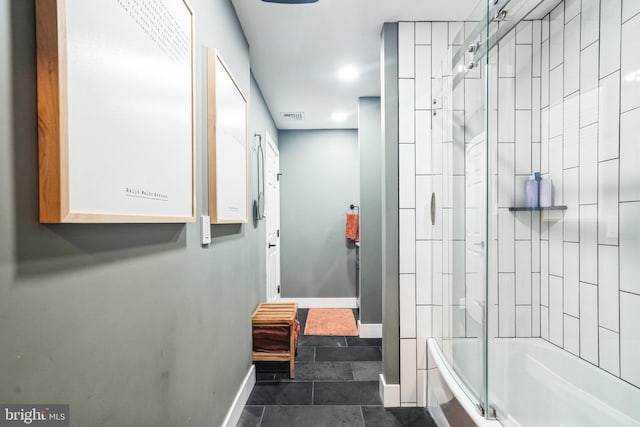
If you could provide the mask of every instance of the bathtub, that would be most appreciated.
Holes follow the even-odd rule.
[[[489,347],[489,391],[490,401],[503,425],[511,427],[549,427],[553,426],[574,427],[640,426],[640,390],[618,378],[540,338],[491,339]]]
[[[485,419],[479,415],[468,389],[461,382],[456,373],[452,371],[435,340],[428,339],[429,365],[427,390],[429,409],[436,412],[435,419],[441,427],[449,425],[445,419],[437,414],[444,403],[456,400],[477,426],[538,427],[623,427],[640,426],[640,389],[633,386],[587,362],[539,338],[491,339],[489,349],[489,386],[490,406],[495,409],[499,423]]]
[[[465,427],[469,426],[492,427],[501,427],[501,424],[494,420],[486,420],[476,408],[477,401],[472,400],[472,394],[460,377],[451,367],[435,339],[430,337],[427,341],[427,382],[426,386],[427,404],[428,409],[439,427]],[[469,340],[459,340],[456,344],[458,355],[465,353],[466,360],[472,360],[472,354],[478,349]],[[472,370],[471,366],[461,369],[467,373]],[[447,411],[446,407],[455,409],[452,411]]]

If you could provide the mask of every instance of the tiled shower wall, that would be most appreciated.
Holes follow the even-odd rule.
[[[471,255],[478,243],[467,238],[483,227],[484,194],[466,195],[466,191],[475,191],[469,179],[465,179],[466,169],[472,169],[465,158],[475,143],[483,145],[485,116],[483,68],[479,67],[466,74],[464,81],[452,89],[451,70],[441,66],[442,60],[456,52],[464,41],[459,32],[464,29],[465,38],[477,26],[475,22],[407,22],[399,24],[400,186],[400,275],[401,401],[402,405],[427,405],[425,386],[427,379],[426,338],[437,338],[446,357],[455,361],[469,383],[478,384],[482,377],[481,365],[474,356],[455,359],[453,341],[469,340],[477,348],[482,314],[474,300],[484,301],[483,268]],[[510,130],[489,133],[499,139],[503,163],[512,166],[499,170],[501,180],[495,180],[501,204],[500,213],[509,225],[510,234],[503,237],[500,248],[502,254],[501,279],[503,299],[499,316],[497,302],[492,311],[506,325],[501,332],[504,337],[516,336],[515,315],[518,319],[517,337],[539,335],[539,266],[531,256],[532,251],[539,254],[539,217],[530,213],[516,217],[522,224],[516,225],[516,218],[507,208],[515,204],[516,186],[539,167],[540,135],[532,131],[534,122],[540,128],[540,62],[541,24],[527,22],[511,32],[500,47],[504,62],[512,65],[498,67],[498,49],[493,50],[492,61],[496,78],[493,88],[494,106],[498,105],[498,79],[503,88],[501,106],[492,112],[492,125],[496,128],[499,116],[505,124],[509,118]],[[430,195],[436,194],[436,224],[430,223]],[[532,216],[538,219],[537,233],[532,229]],[[498,288],[496,279],[492,288],[497,300]],[[509,294],[504,284],[511,285],[511,298],[504,298]],[[504,95],[509,90],[510,98]]]
[[[554,183],[554,203],[568,205],[568,211],[558,219],[543,214],[541,234],[541,336],[552,343],[640,388],[640,279],[640,89],[640,55],[638,51],[640,36],[640,2],[627,0],[569,0],[560,3],[542,22],[541,170]]]
[[[490,145],[497,147],[491,207],[493,249],[490,276],[490,336],[495,337],[541,337],[638,387],[640,382],[640,331],[640,189],[640,56],[634,48],[640,38],[640,2],[624,0],[575,0],[563,2],[541,21],[521,22],[490,54]],[[440,338],[445,354],[450,353],[450,337],[475,337],[470,319],[455,315],[464,312],[464,294],[456,294],[457,261],[465,255],[464,234],[460,235],[459,201],[455,198],[464,191],[464,161],[459,165],[456,142],[464,140],[466,147],[477,132],[470,127],[483,125],[471,110],[482,92],[479,70],[469,73],[457,90],[452,105],[450,114],[438,114],[442,106],[432,102],[442,76],[440,61],[454,45],[454,36],[464,25],[467,32],[476,24],[455,22],[399,23],[400,223],[401,403],[405,406],[426,406],[426,337]],[[569,206],[565,213],[510,213],[507,207],[523,204],[524,182],[537,169],[554,182],[555,203]],[[439,223],[432,227],[429,221],[430,193],[437,194]]]
[[[491,126],[489,133],[489,149],[494,161],[491,168],[493,190],[489,206],[498,208],[490,213],[492,239],[489,269],[490,313],[490,336],[509,337],[525,337],[540,336],[540,216],[538,212],[510,212],[508,207],[525,205],[524,190],[526,182],[532,173],[540,170],[540,131],[541,111],[540,104],[541,82],[541,45],[542,21],[522,21],[505,36],[489,54],[489,114]]]
[[[459,207],[456,212],[464,211],[464,197],[456,200],[450,187],[459,186],[464,178],[464,160],[460,163],[454,161],[454,152],[463,153],[464,137],[455,138],[461,145],[454,147],[454,132],[463,131],[464,109],[459,101],[460,108],[448,115],[443,113],[442,99],[435,95],[441,92],[442,73],[441,61],[453,46],[455,37],[465,24],[461,22],[401,22],[399,26],[399,133],[400,275],[400,309],[401,405],[406,406],[426,406],[426,385],[427,371],[426,340],[429,336],[445,340],[444,347],[451,343],[452,330],[458,336],[465,336],[465,325],[464,307],[459,305],[465,294],[453,295],[453,281],[464,283],[464,279],[453,275],[454,250],[462,251],[464,257],[464,235],[459,233],[464,230],[464,215],[455,216],[453,206]],[[436,193],[437,207],[435,226],[430,223],[430,195]],[[451,319],[458,313],[463,313],[455,327]],[[482,96],[482,82],[479,73],[475,77]],[[464,99],[464,84],[455,95]],[[453,221],[458,221],[458,227],[453,227]],[[467,24],[470,30],[475,25]]]
[[[432,336],[431,320],[433,311],[436,319],[442,319],[442,275],[432,275],[431,254],[442,254],[442,227],[432,227],[428,221],[429,203],[428,195],[433,191],[440,194],[442,185],[442,170],[440,161],[433,161],[434,157],[442,159],[442,138],[432,144],[432,89],[440,74],[440,67],[436,66],[437,60],[445,55],[448,47],[449,31],[448,23],[415,23],[401,22],[398,29],[399,47],[399,191],[400,245],[400,349],[401,369],[400,373],[401,401],[402,406],[426,406],[426,338]],[[439,288],[439,292],[432,293],[432,287]],[[430,262],[421,262],[427,258]]]

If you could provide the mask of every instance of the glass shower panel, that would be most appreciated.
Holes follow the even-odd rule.
[[[438,340],[441,350],[467,394],[483,411],[486,406],[485,355],[485,289],[486,195],[487,191],[485,118],[486,114],[486,62],[474,58],[486,39],[487,4],[481,4],[465,22],[450,23],[450,32],[457,27],[456,36],[449,41],[449,48],[442,64],[442,77],[436,85],[435,106],[433,120],[436,138],[433,142],[442,159],[442,197],[437,212],[442,222],[442,241],[434,242],[432,264],[436,282],[442,285],[442,335]]]
[[[640,299],[638,251],[640,247],[640,201],[635,165],[640,103],[636,34],[640,34],[640,10],[620,1],[600,2],[545,0],[483,0],[469,22],[452,24],[459,29],[433,82],[432,155],[439,167],[432,177],[438,202],[431,205],[441,231],[431,243],[433,334],[459,385],[487,418],[495,418],[506,426],[640,426],[640,331]],[[553,188],[552,207],[526,209],[526,185],[537,171]]]
[[[512,211],[516,207],[524,206],[525,185],[531,175],[541,170],[541,105],[542,22],[531,19],[523,20],[539,4],[549,7],[552,2],[512,1],[506,4],[501,13],[496,13],[488,27],[489,39],[486,55],[488,71],[488,101],[487,112],[488,146],[487,166],[489,178],[488,209],[488,236],[487,282],[488,302],[487,378],[489,407],[488,414],[507,426],[548,425],[561,425],[554,422],[529,424],[531,420],[519,416],[523,408],[531,407],[531,411],[545,412],[538,409],[549,406],[544,400],[535,403],[535,395],[528,395],[527,370],[528,351],[517,348],[519,340],[533,344],[533,339],[540,336],[541,307],[540,302],[540,234],[541,216],[539,211]]]
[[[489,208],[487,376],[489,410],[504,426],[640,426],[640,371],[637,367],[640,354],[640,333],[638,327],[640,304],[637,282],[637,268],[640,236],[640,203],[625,190],[625,183],[639,183],[625,166],[634,163],[632,151],[624,147],[637,146],[637,132],[628,133],[640,107],[639,84],[632,78],[638,66],[637,39],[629,36],[640,32],[640,9],[631,10],[621,1],[592,2],[511,0],[489,26],[488,61],[488,134]],[[526,185],[534,172],[538,172],[553,186],[552,208],[543,210],[517,210],[526,205]]]

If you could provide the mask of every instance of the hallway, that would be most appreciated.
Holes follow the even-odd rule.
[[[292,426],[364,426],[368,427],[383,426],[436,426],[424,408],[402,408],[384,409],[380,400],[378,386],[379,375],[382,368],[381,339],[363,339],[356,337],[303,336],[308,309],[299,309],[301,329],[296,360],[294,381],[288,378],[288,364],[276,362],[256,363],[257,373],[257,382],[237,426],[243,427]]]

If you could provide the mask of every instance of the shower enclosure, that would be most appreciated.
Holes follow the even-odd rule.
[[[431,147],[430,194],[420,194],[420,181],[416,182],[418,196],[428,199],[433,227],[424,242],[416,242],[416,269],[431,269],[430,324],[432,353],[442,356],[444,368],[484,420],[494,419],[506,426],[640,426],[640,66],[640,2],[628,0],[484,0],[455,34],[449,31],[449,47],[432,82]],[[553,184],[553,206],[526,208],[525,187],[536,171]],[[428,370],[428,404],[434,409],[441,404],[433,395],[436,383]]]

